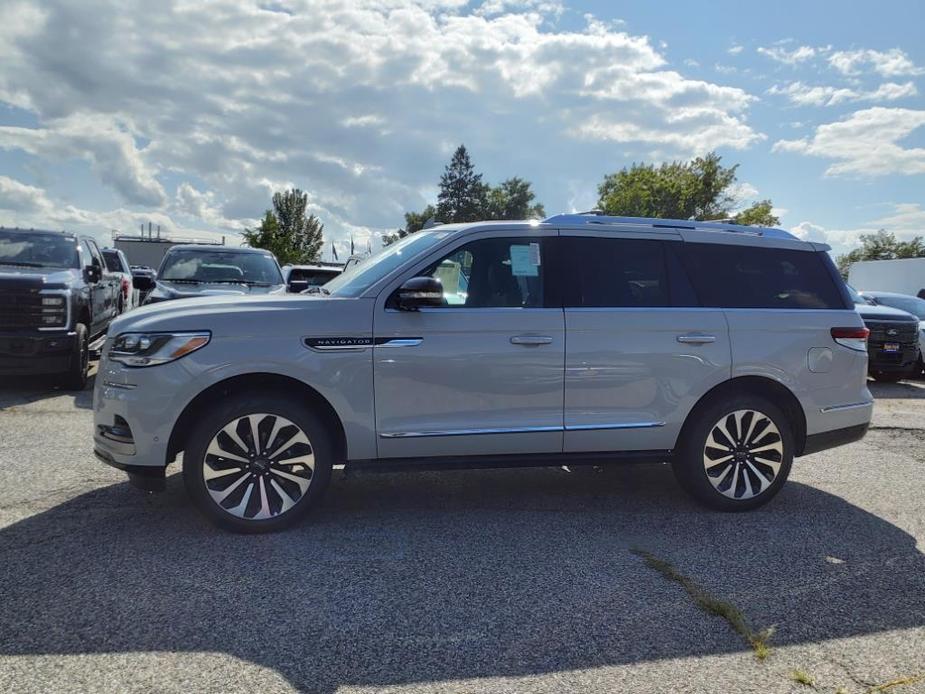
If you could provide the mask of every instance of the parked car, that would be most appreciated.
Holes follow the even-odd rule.
[[[277,260],[269,250],[200,245],[177,245],[167,251],[158,270],[154,285],[145,299],[145,305],[174,299],[204,296],[278,294],[287,291]],[[147,289],[150,285],[143,281],[142,286]]]
[[[327,282],[339,275],[343,271],[342,267],[318,265],[286,265],[281,268],[289,293],[299,293],[308,289],[322,286]]]
[[[102,253],[107,270],[119,279],[120,289],[117,312],[120,314],[138,305],[137,295],[134,288],[132,272],[125,256],[121,250],[109,248],[103,248]]]
[[[871,299],[878,305],[887,306],[910,313],[918,319],[919,325],[918,343],[919,347],[918,374],[925,373],[925,299],[897,293],[878,291],[864,291],[860,293],[866,298]]]
[[[117,313],[120,288],[118,278],[106,272],[103,257],[92,237],[62,232],[0,228],[0,376],[54,374],[65,388],[83,389],[87,381],[91,344],[100,340]]]
[[[856,308],[870,332],[868,344],[868,370],[870,375],[878,381],[895,382],[915,375],[920,361],[919,340],[919,321],[915,316],[905,311],[878,304],[872,299],[868,299],[849,285],[848,289]]]
[[[437,468],[553,465],[631,461],[670,461],[680,485],[702,503],[721,510],[749,510],[770,501],[786,481],[793,458],[860,439],[868,429],[873,403],[866,385],[866,329],[824,245],[800,241],[785,231],[686,221],[560,215],[538,222],[451,224],[409,235],[333,280],[319,294],[252,297],[202,297],[171,309],[149,308],[117,319],[94,396],[95,452],[102,461],[126,471],[133,483],[148,489],[163,489],[165,468],[182,451],[184,483],[196,505],[219,526],[257,533],[289,525],[319,502],[336,463],[351,469]]]
[[[138,294],[137,305],[143,304],[148,294],[154,288],[156,277],[156,270],[152,267],[141,265],[130,265],[133,282],[133,286]],[[145,287],[144,291],[141,287]]]

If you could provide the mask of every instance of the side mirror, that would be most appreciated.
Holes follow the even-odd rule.
[[[102,276],[101,270],[98,266],[94,265],[89,265],[85,267],[84,273],[86,281],[89,283],[95,283],[99,282]]]
[[[135,289],[145,292],[152,290],[155,285],[155,281],[150,276],[142,275],[133,276],[133,285]]]
[[[442,282],[438,278],[430,277],[414,277],[405,282],[398,291],[398,309],[408,311],[416,311],[423,307],[441,307],[445,306]]]

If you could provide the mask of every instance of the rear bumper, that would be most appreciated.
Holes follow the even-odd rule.
[[[76,333],[70,332],[42,335],[24,335],[12,333],[0,334],[0,375],[18,376],[52,374],[61,373],[68,370],[76,344]]]
[[[805,445],[801,455],[808,455],[832,448],[852,443],[862,439],[867,433],[869,426],[869,422],[839,429],[817,433],[807,436]]]
[[[907,372],[915,366],[919,358],[918,344],[904,344],[901,350],[896,352],[884,352],[881,344],[873,343],[868,346],[868,372],[894,373],[899,372]]]

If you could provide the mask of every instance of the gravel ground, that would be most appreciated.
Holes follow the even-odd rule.
[[[177,473],[169,478],[167,493],[146,496],[92,457],[90,391],[75,395],[16,383],[0,388],[0,692],[293,692],[810,692],[793,678],[798,669],[813,679],[816,692],[866,692],[873,687],[912,678],[883,692],[925,692],[925,625],[925,384],[872,385],[878,399],[873,430],[862,442],[798,460],[789,484],[774,502],[755,513],[728,515],[703,511],[681,494],[666,465],[613,467],[601,472],[550,470],[336,475],[324,504],[309,520],[289,531],[271,536],[239,537],[214,530],[190,508]],[[647,566],[633,549],[648,551],[742,614],[749,630],[774,629],[769,656],[762,662],[725,620],[701,611],[683,588]]]

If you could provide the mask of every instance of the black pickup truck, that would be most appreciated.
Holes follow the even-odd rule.
[[[107,273],[100,250],[92,237],[63,232],[14,229],[0,227],[0,376],[20,376],[53,373],[66,388],[81,389],[86,385],[91,344],[103,337],[110,323],[117,314],[120,285],[117,277]]]

